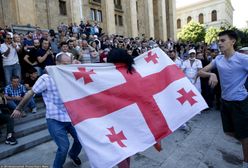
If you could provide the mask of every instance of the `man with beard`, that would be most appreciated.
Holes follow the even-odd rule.
[[[25,66],[26,68],[25,67],[25,72],[28,72],[28,70],[34,68],[36,69],[38,65],[37,58],[37,52],[40,48],[40,43],[38,39],[36,39],[32,42],[34,43],[34,47],[30,49],[24,57],[24,60],[26,64]]]

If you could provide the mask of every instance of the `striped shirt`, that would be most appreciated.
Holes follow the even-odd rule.
[[[54,81],[49,75],[45,74],[38,78],[38,79],[32,88],[35,94],[42,93],[43,99],[45,103],[46,107],[46,118],[52,119],[63,122],[71,122],[71,121],[64,105],[61,99],[60,98],[57,88]]]

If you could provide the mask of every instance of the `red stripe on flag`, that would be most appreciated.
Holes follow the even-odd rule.
[[[159,140],[164,137],[171,133],[171,132],[162,113],[156,103],[153,97],[156,94],[162,91],[172,83],[184,77],[183,72],[175,65],[169,65],[159,72],[143,77],[142,77],[136,72],[132,74],[127,74],[125,67],[121,66],[117,66],[117,69],[122,73],[126,80],[126,82],[124,83],[106,90],[99,93],[93,94],[83,98],[67,102],[64,103],[66,107],[74,125],[87,119],[95,118],[99,118],[112,113],[129,105],[136,103],[138,106],[156,140]]]

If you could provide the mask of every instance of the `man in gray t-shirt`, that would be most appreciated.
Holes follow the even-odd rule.
[[[198,72],[199,76],[204,77],[209,77],[209,84],[213,87],[217,84],[218,80],[215,74],[210,72],[211,69],[216,68],[218,69],[222,94],[221,92],[222,103],[221,114],[223,129],[226,134],[234,137],[240,141],[242,145],[243,151],[244,160],[243,164],[243,168],[248,168],[248,93],[245,87],[245,83],[248,75],[248,55],[242,54],[234,51],[234,46],[237,40],[237,34],[231,30],[227,30],[219,33],[219,47],[223,55],[219,55],[208,65]]]

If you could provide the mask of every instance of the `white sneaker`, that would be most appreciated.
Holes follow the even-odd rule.
[[[187,123],[183,124],[180,128],[182,130],[186,132],[189,132],[191,128],[189,127]]]
[[[32,113],[36,113],[37,112],[37,108],[35,106],[32,110]]]

